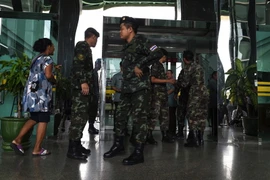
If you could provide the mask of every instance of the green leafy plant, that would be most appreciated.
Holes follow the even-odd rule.
[[[56,94],[55,92],[56,98],[56,107],[61,109],[62,108],[62,104],[66,101],[71,99],[71,83],[70,79],[67,78],[61,75],[60,69],[56,69],[55,75],[56,75],[57,82],[56,87]]]
[[[254,108],[252,110],[256,112],[250,112],[248,107],[248,115],[251,116],[256,114],[258,102],[257,97],[257,89],[254,83],[254,78],[250,78],[250,77],[254,77],[254,75],[257,71],[257,65],[255,64],[250,65],[246,67],[245,67],[240,59],[236,59],[235,62],[235,69],[229,69],[225,74],[229,75],[228,76],[225,83],[225,87],[223,93],[229,90],[229,99],[231,99],[232,100],[234,104],[239,105],[243,107],[247,105],[248,104],[247,99],[249,99],[251,103]]]
[[[4,60],[0,61],[0,82],[3,82],[0,86],[0,91],[5,91],[10,93],[18,99],[17,110],[18,114],[18,118],[21,118],[22,106],[22,102],[21,102],[24,89],[29,73],[31,63],[31,59],[29,59],[27,55],[24,54],[22,57],[16,57],[16,59],[8,60]]]

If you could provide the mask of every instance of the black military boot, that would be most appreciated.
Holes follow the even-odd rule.
[[[186,147],[199,147],[198,134],[199,133],[195,130],[190,130],[188,135],[187,142],[183,145]]]
[[[88,132],[91,134],[99,134],[99,130],[95,128],[93,124],[89,124],[89,127]]]
[[[162,131],[162,142],[171,143],[173,143],[175,141],[169,133],[168,131]]]
[[[86,148],[82,146],[81,142],[81,140],[79,144],[80,146],[80,150],[82,154],[87,155],[87,156],[91,154],[91,150],[90,149],[86,149]]]
[[[157,145],[158,144],[156,140],[154,138],[152,134],[152,130],[148,130],[147,136],[146,139],[146,144]]]
[[[70,140],[69,143],[68,151],[67,153],[67,157],[72,159],[85,160],[87,159],[87,156],[83,154],[82,154],[81,150],[81,146],[80,141],[74,141]]]
[[[143,153],[144,147],[143,143],[139,143],[137,142],[134,150],[132,154],[127,158],[123,160],[123,164],[126,165],[134,165],[139,163],[143,163],[144,161],[144,157]]]
[[[204,141],[203,137],[204,135],[204,131],[198,130],[197,132],[198,142],[199,146],[203,146],[204,145]]]
[[[108,152],[104,153],[104,158],[111,158],[121,153],[122,152],[124,152],[124,147],[123,143],[124,137],[116,136],[115,139],[114,143],[110,150]]]

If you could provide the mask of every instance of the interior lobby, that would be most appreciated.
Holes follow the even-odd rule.
[[[5,140],[4,135],[15,131],[12,124],[6,128],[7,121],[2,118],[9,117],[14,117],[18,110],[18,98],[4,88],[5,78],[0,71],[0,179],[7,180],[134,180],[140,179],[161,180],[234,180],[251,179],[266,180],[270,179],[270,173],[267,168],[270,163],[270,73],[270,16],[268,0],[157,0],[152,1],[142,0],[138,1],[106,0],[0,0],[0,67],[2,61],[11,61],[17,58],[26,56],[31,59],[37,55],[32,48],[33,43],[40,38],[50,38],[55,46],[55,51],[53,57],[54,63],[62,65],[61,72],[58,78],[68,78],[72,70],[72,61],[74,57],[74,45],[79,41],[84,40],[84,31],[89,27],[95,28],[100,34],[95,48],[91,48],[93,56],[93,66],[97,59],[101,58],[101,68],[98,72],[100,92],[99,107],[98,114],[94,126],[99,130],[99,134],[90,134],[86,123],[81,141],[83,146],[91,150],[91,154],[86,161],[75,160],[67,158],[67,153],[69,142],[68,134],[70,119],[63,119],[64,109],[63,105],[65,96],[57,88],[53,90],[53,110],[50,117],[43,145],[52,152],[50,156],[33,157],[31,153],[35,140],[37,131],[36,126],[31,133],[28,147],[24,156],[18,156],[6,145],[10,143],[12,139]],[[232,114],[218,111],[216,116],[219,121],[213,124],[208,120],[204,133],[204,146],[197,148],[191,148],[183,147],[189,132],[188,121],[185,122],[184,137],[176,140],[172,143],[163,143],[158,124],[153,134],[159,144],[155,145],[146,144],[144,148],[144,156],[145,162],[132,166],[125,166],[120,162],[132,152],[133,147],[129,141],[129,136],[125,136],[125,153],[110,159],[104,159],[103,154],[110,148],[114,141],[114,124],[113,120],[114,108],[113,100],[115,92],[112,88],[112,77],[121,70],[119,64],[122,59],[122,49],[124,42],[119,36],[119,21],[122,16],[128,16],[136,18],[140,25],[137,33],[144,36],[153,43],[167,50],[169,54],[168,59],[164,66],[165,70],[173,70],[175,80],[183,68],[183,51],[188,49],[194,52],[196,61],[203,67],[206,86],[214,70],[218,72],[217,87],[221,94],[216,97],[219,102],[217,109],[228,101],[235,110],[238,105],[244,107],[248,117],[242,119],[241,126],[228,124]],[[130,135],[132,128],[132,117],[128,121],[128,127]]]

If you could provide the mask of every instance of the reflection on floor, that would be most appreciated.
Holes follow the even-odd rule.
[[[133,166],[122,166],[121,161],[132,151],[132,147],[128,143],[128,137],[126,143],[126,154],[110,159],[106,160],[102,158],[104,152],[108,150],[112,144],[113,138],[112,130],[101,133],[103,141],[97,136],[93,136],[88,134],[86,126],[84,133],[83,142],[85,147],[90,147],[92,153],[87,162],[82,162],[66,158],[67,147],[68,145],[67,135],[63,135],[60,139],[46,139],[44,146],[53,152],[51,155],[46,157],[32,157],[30,149],[25,156],[18,156],[11,152],[4,152],[0,149],[0,179],[3,180],[96,180],[146,180],[177,180],[181,179],[186,180],[243,180],[247,179],[270,180],[270,174],[269,168],[270,162],[270,144],[258,144],[257,138],[244,136],[240,129],[224,127],[219,129],[220,134],[218,143],[207,139],[203,148],[183,148],[184,140],[180,140],[172,144],[167,144],[160,142],[161,136],[159,131],[155,131],[154,136],[160,143],[156,146],[147,145],[145,148],[145,163]]]

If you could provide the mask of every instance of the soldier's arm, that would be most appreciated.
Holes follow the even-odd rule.
[[[87,58],[88,47],[83,43],[78,43],[75,48],[74,55],[74,59],[73,68],[72,70],[74,74],[76,79],[80,82],[80,84],[88,83],[87,78],[88,80],[87,73],[88,75],[92,76],[92,72],[90,72],[90,73],[86,71],[85,66]]]
[[[156,76],[151,76],[151,82],[154,83],[160,84],[164,84],[168,82],[170,81],[167,79],[161,79],[154,77]]]
[[[140,59],[137,63],[136,66],[141,69],[148,66],[152,65],[154,63],[159,61],[163,56],[163,54],[156,45],[152,44],[151,44],[148,42],[144,43],[146,44],[141,44],[139,50],[141,54],[145,54],[145,56]]]
[[[158,66],[155,64],[153,64],[151,68],[151,78],[150,78],[152,83],[163,84],[167,83],[169,81],[166,79],[159,79],[158,77],[160,73],[158,70]]]
[[[192,73],[196,73],[192,71],[193,72],[189,71],[189,74],[185,74],[184,71],[184,69],[182,74],[181,74],[179,82],[180,82],[180,86],[181,88],[185,88],[189,86],[190,84],[189,80],[190,82],[190,76],[194,74]]]
[[[197,67],[199,68],[196,68],[194,73],[195,77],[196,80],[198,85],[204,85],[204,73],[202,67],[198,66]]]

